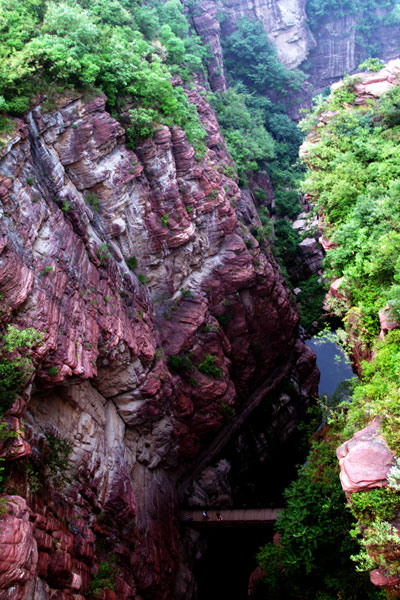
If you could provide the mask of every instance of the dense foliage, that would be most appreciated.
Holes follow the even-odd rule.
[[[399,207],[400,189],[398,181],[400,170],[399,138],[400,132],[400,87],[396,88],[382,99],[363,107],[350,109],[348,103],[355,99],[351,88],[353,84],[350,80],[344,87],[338,89],[330,99],[328,108],[335,110],[336,114],[327,126],[318,128],[319,141],[311,149],[307,160],[311,167],[303,188],[314,196],[318,208],[323,211],[330,238],[338,246],[327,254],[327,273],[333,278],[344,277],[342,288],[348,306],[347,317],[357,328],[357,334],[368,347],[372,344],[379,330],[378,312],[389,303],[395,319],[398,315],[400,276],[400,211]]]
[[[381,593],[371,585],[366,574],[356,572],[350,556],[357,550],[357,545],[349,533],[354,519],[346,506],[346,499],[340,484],[335,450],[340,440],[340,430],[332,426],[328,431],[325,427],[313,436],[310,454],[306,463],[299,469],[298,478],[285,491],[286,507],[278,519],[276,526],[279,533],[279,540],[268,544],[261,549],[258,559],[264,573],[264,585],[257,597],[274,600],[291,600],[307,598],[330,600],[341,598],[348,600],[358,600],[382,597]]]
[[[283,97],[289,93],[293,95],[301,91],[304,75],[299,71],[290,71],[281,64],[260,22],[254,22],[243,18],[238,24],[235,32],[223,41],[224,63],[232,88],[226,92],[214,95],[213,104],[217,111],[222,130],[227,140],[228,147],[237,165],[242,183],[246,183],[246,177],[257,169],[267,166],[274,187],[292,187],[297,171],[291,167],[297,161],[298,147],[302,140],[302,135],[294,123],[287,115],[285,106],[276,100],[276,94]]]
[[[377,415],[380,419],[386,440],[396,455],[400,455],[400,369],[400,331],[395,329],[379,339],[379,311],[385,309],[388,318],[395,322],[400,318],[400,230],[399,193],[400,87],[396,87],[384,96],[363,106],[354,106],[356,79],[347,78],[326,101],[318,101],[313,115],[307,118],[306,124],[312,144],[308,147],[307,162],[309,169],[303,189],[313,196],[317,210],[323,214],[327,236],[337,245],[327,253],[325,271],[330,279],[342,277],[342,298],[332,299],[331,310],[343,319],[349,340],[355,338],[373,358],[361,364],[362,378],[353,383],[352,399],[338,404],[329,414],[330,434],[337,431],[337,443],[349,438]],[[352,557],[359,571],[382,567],[390,574],[399,572],[400,537],[389,523],[400,508],[399,488],[395,467],[388,488],[350,494],[350,507],[359,524],[353,531],[354,538],[358,536],[362,549]],[[328,110],[330,115],[329,122],[318,117]]]
[[[69,87],[88,89],[98,88],[105,92],[110,107],[116,106],[128,97],[133,104],[130,137],[131,141],[147,135],[155,123],[179,124],[185,128],[191,141],[200,147],[205,135],[193,106],[189,104],[181,86],[173,87],[170,78],[179,66],[179,73],[187,78],[192,71],[201,70],[208,53],[196,35],[189,35],[189,27],[179,0],[169,0],[165,3],[151,2],[142,6],[140,2],[89,0],[54,2],[47,0],[18,0],[11,4],[6,0],[0,0],[0,109],[19,114],[27,110],[34,95],[38,92]],[[156,33],[162,42],[155,40]]]
[[[222,40],[224,53],[224,64],[234,81],[240,81],[250,89],[260,94],[273,90],[285,95],[295,92],[300,92],[304,76],[299,70],[287,70],[278,59],[276,51],[268,39],[262,24],[258,21],[254,22],[244,18],[238,24],[237,29],[226,39]]]
[[[9,324],[6,331],[0,338],[0,418],[10,406],[14,400],[17,393],[21,392],[25,383],[33,371],[33,363],[30,355],[30,351],[33,347],[41,342],[44,335],[31,328],[20,330]]]

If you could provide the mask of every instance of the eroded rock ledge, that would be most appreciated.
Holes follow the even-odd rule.
[[[0,288],[3,320],[20,328],[33,327],[44,333],[44,342],[34,353],[35,373],[27,389],[8,413],[18,437],[8,440],[2,451],[9,463],[8,489],[11,493],[0,541],[0,599],[81,600],[101,562],[115,560],[115,591],[103,592],[103,599],[170,599],[180,561],[175,481],[181,464],[195,456],[225,422],[227,407],[234,406],[238,413],[248,397],[262,388],[263,381],[280,367],[295,378],[303,402],[316,391],[317,378],[314,359],[297,338],[298,317],[290,303],[287,289],[271,254],[265,255],[248,229],[252,223],[239,222],[235,209],[242,197],[236,181],[225,175],[225,166],[231,164],[213,112],[199,93],[191,90],[189,100],[195,104],[208,135],[208,151],[198,163],[182,129],[162,127],[133,151],[125,146],[123,127],[106,112],[104,96],[87,99],[76,93],[60,99],[50,113],[40,105],[16,124],[17,132],[0,154]],[[67,484],[59,489],[40,478],[40,451],[48,434],[68,440],[72,446]],[[172,371],[168,365],[170,356],[186,357],[190,368]],[[210,355],[218,376],[211,376],[196,367]],[[253,208],[248,219],[258,221]],[[33,486],[32,468],[39,482]]]

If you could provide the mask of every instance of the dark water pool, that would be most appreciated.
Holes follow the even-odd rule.
[[[336,334],[333,332],[320,338],[316,337],[306,341],[306,345],[316,353],[317,359],[317,365],[320,371],[321,375],[319,387],[319,395],[332,394],[335,390],[338,384],[343,381],[355,377],[351,367],[350,362],[339,345],[335,341]]]

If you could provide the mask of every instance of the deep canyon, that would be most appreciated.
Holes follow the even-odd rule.
[[[307,76],[296,100],[275,94],[290,116],[299,119],[299,108],[310,107],[312,90],[320,90],[352,71],[370,54],[355,30],[355,15],[323,14],[318,27],[309,23],[305,0],[205,0],[184,3],[186,18],[210,53],[206,71],[189,81],[175,71],[171,80],[175,90],[181,87],[206,134],[202,154],[189,142],[184,127],[171,122],[158,124],[152,134],[130,143],[127,112],[118,116],[102,90],[66,86],[56,93],[37,90],[28,111],[11,115],[12,129],[2,134],[0,152],[0,285],[2,337],[10,325],[20,330],[35,329],[42,337],[9,355],[29,361],[28,376],[2,412],[6,434],[0,440],[6,502],[0,520],[0,600],[83,600],[88,597],[106,600],[201,600],[212,597],[208,579],[219,570],[218,555],[236,543],[241,563],[273,535],[273,525],[253,531],[224,528],[220,540],[180,522],[180,509],[283,506],[282,490],[296,476],[298,427],[318,393],[319,374],[314,353],[305,343],[293,294],[269,245],[256,235],[263,224],[256,209],[274,198],[267,165],[250,176],[246,186],[240,181],[207,93],[227,91],[231,84],[224,62],[223,40],[232,34],[243,17],[261,22],[282,64],[289,69],[303,68]],[[376,9],[378,54],[384,61],[397,57],[400,25],[386,24]],[[238,593],[238,600],[247,596],[247,580]],[[263,202],[254,189],[264,191]]]

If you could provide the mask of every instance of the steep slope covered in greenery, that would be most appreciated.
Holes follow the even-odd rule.
[[[380,592],[368,590],[357,583],[355,569],[371,573],[372,582],[396,591],[399,581],[399,554],[400,540],[398,524],[400,505],[398,470],[395,461],[400,452],[399,420],[400,416],[400,368],[399,302],[400,248],[399,243],[400,221],[398,189],[399,167],[400,88],[398,61],[378,73],[350,78],[338,85],[326,101],[319,100],[313,114],[307,118],[308,138],[301,151],[309,167],[303,188],[312,198],[324,224],[324,235],[331,241],[325,262],[325,276],[340,282],[329,296],[330,310],[344,321],[349,348],[366,357],[359,369],[360,379],[328,401],[324,400],[322,417],[327,424],[312,444],[309,460],[287,492],[288,507],[278,523],[281,536],[279,544],[268,545],[261,551],[259,559],[272,590],[266,598],[301,598],[305,587],[310,598],[346,598],[379,597]],[[350,485],[348,478],[350,466],[343,466],[343,456],[362,438],[359,430],[372,423],[361,435],[373,430],[389,458],[382,469],[380,481],[368,480],[368,471],[376,461],[369,441],[361,441],[365,458],[350,458],[366,468],[364,479]],[[358,525],[353,525],[353,538],[357,537],[362,549],[358,552],[346,529],[350,529],[352,520],[345,508],[346,499],[339,485],[339,469],[334,456],[335,448],[356,433],[356,437],[338,450],[342,469],[341,478],[349,506]],[[386,442],[379,437],[381,429]]]

